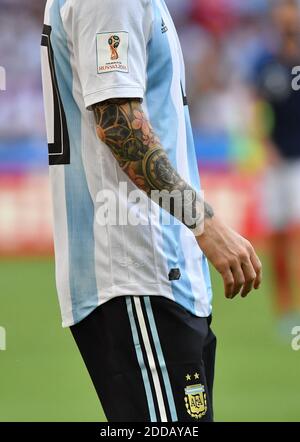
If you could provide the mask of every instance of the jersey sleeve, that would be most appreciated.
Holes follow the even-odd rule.
[[[139,98],[143,100],[146,84],[147,45],[150,37],[152,25],[152,19],[151,0],[91,0],[85,1],[79,0],[74,2],[72,18],[72,41],[76,67],[81,85],[85,105],[88,109],[94,104],[108,99],[119,98]]]

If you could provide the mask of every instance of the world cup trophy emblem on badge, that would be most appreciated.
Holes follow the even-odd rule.
[[[119,59],[119,55],[117,51],[118,48],[120,44],[120,37],[116,35],[112,35],[109,39],[108,42],[111,52],[111,60],[117,60]]]
[[[196,384],[185,387],[185,404],[188,414],[195,419],[199,419],[205,415],[207,411],[207,400],[204,385],[200,384]]]

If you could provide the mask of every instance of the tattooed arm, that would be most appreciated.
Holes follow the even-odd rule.
[[[205,218],[212,218],[214,214],[212,208],[202,200],[195,190],[184,181],[170,163],[169,159],[150,123],[147,119],[138,100],[117,99],[95,105],[94,110],[99,138],[108,146],[123,170],[139,189],[143,190],[151,199],[158,203],[191,229],[195,229],[195,233],[200,233],[201,226]],[[158,200],[155,199],[157,195],[154,191],[160,192]],[[173,204],[170,204],[170,195],[172,195]]]
[[[93,108],[95,116],[98,137],[108,146],[122,169],[134,183],[152,199],[155,191],[159,191],[162,195],[164,191],[168,194],[176,195],[174,205],[167,205],[169,212],[194,231],[199,245],[208,258],[223,277],[226,297],[233,298],[242,290],[241,295],[246,296],[253,288],[258,288],[261,282],[261,264],[253,248],[249,242],[223,224],[214,214],[213,210],[192,187],[187,184],[173,167],[160,141],[143,112],[140,100],[117,99],[96,104]],[[199,228],[204,221],[205,232],[198,236]],[[176,203],[181,206],[184,213],[176,211]],[[165,208],[161,197],[158,202]]]

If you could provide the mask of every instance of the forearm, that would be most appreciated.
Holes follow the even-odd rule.
[[[213,210],[193,188],[183,180],[174,168],[150,123],[143,112],[141,104],[138,100],[118,99],[100,103],[94,106],[94,112],[96,121],[98,137],[108,146],[122,169],[140,190],[144,191],[149,197],[190,228],[197,234],[205,218],[213,218]],[[172,198],[172,204],[170,204],[170,194]]]

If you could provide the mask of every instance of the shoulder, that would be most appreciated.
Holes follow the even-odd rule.
[[[134,26],[139,20],[140,24],[145,23],[145,17],[151,17],[152,0],[70,0],[65,1],[67,2],[61,1],[65,4],[61,10],[61,14],[63,21],[74,27],[74,25],[79,24],[85,27],[98,23],[98,27],[109,22],[117,25],[124,24],[122,25]]]
[[[94,11],[96,7],[99,11],[99,9],[105,13],[112,13],[118,9],[125,10],[134,10],[132,9],[147,7],[152,4],[152,0],[90,0],[86,1],[78,0],[67,0],[66,5],[74,10],[79,11]]]

